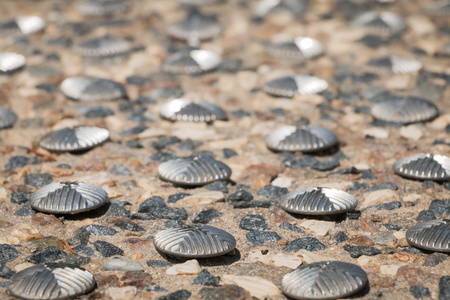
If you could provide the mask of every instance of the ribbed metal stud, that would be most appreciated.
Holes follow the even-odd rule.
[[[4,36],[19,35],[23,34],[27,35],[35,33],[40,31],[45,28],[45,22],[42,18],[35,16],[21,16],[11,20],[5,22],[0,24],[0,36]]]
[[[211,39],[220,35],[222,31],[222,27],[218,21],[216,15],[205,15],[200,13],[196,8],[191,8],[186,19],[169,25],[167,31],[170,36],[178,39],[187,41],[190,46],[198,46],[201,41]]]
[[[370,72],[385,74],[384,73],[404,74],[419,71],[423,66],[421,62],[415,59],[403,57],[395,55],[390,55],[383,57],[370,59],[366,65],[366,69]]]
[[[367,32],[375,35],[388,36],[395,35],[400,33],[406,29],[406,23],[402,17],[395,13],[391,12],[378,12],[370,11],[364,13],[356,18],[353,23],[353,26],[366,28]]]
[[[323,215],[338,214],[352,210],[357,206],[357,200],[350,194],[340,190],[329,188],[311,187],[309,188],[299,189],[284,195],[280,198],[279,203],[280,207],[289,212],[300,214],[313,215]]]
[[[266,144],[269,149],[275,151],[285,151],[294,152],[299,151],[307,153],[308,152],[314,152],[329,148],[335,145],[338,141],[336,135],[331,131],[320,126],[310,125],[304,126],[284,126],[276,130],[267,136],[266,140]]]
[[[206,258],[219,256],[231,252],[236,246],[236,240],[231,234],[221,229],[210,226],[205,225],[201,226],[193,226],[178,228],[173,228],[161,231],[154,236],[154,245],[157,250],[164,253],[175,256],[187,258]]]
[[[422,222],[424,223],[417,224],[407,230],[406,234],[406,238],[409,243],[415,247],[427,250],[433,251],[446,252],[450,252],[450,220],[444,219],[445,220],[439,219]]]
[[[293,299],[332,299],[343,298],[354,294],[361,290],[368,282],[367,275],[363,269],[356,265],[349,263],[337,261],[322,261],[301,266],[292,272],[285,275],[282,280],[282,292]]]
[[[217,120],[227,120],[227,115],[225,111],[219,107],[213,104],[207,102],[201,101],[194,101],[187,99],[175,99],[161,106],[160,110],[160,114],[162,118],[174,121],[204,122],[208,123]]]
[[[92,274],[86,270],[78,267],[62,264],[39,264],[25,269],[17,273],[12,277],[8,288],[11,294],[22,299],[40,299],[44,300],[63,299],[71,299],[77,296],[85,294],[94,288],[95,284],[95,280]]]
[[[6,108],[0,107],[0,129],[3,129],[11,127],[15,124],[18,118],[16,114],[10,110]]]
[[[101,101],[121,99],[127,98],[126,88],[120,83],[107,79],[83,76],[78,77],[71,77],[64,80],[61,84],[60,88],[64,95],[72,100],[85,101]]]
[[[95,209],[107,203],[108,199],[108,193],[100,187],[95,185],[79,182],[62,182],[58,183],[52,183],[41,188],[30,195],[30,204],[33,209],[43,212],[58,214],[74,214]]]
[[[131,50],[131,43],[124,39],[118,38],[113,37],[108,35],[98,38],[91,39],[82,43],[78,45],[74,48],[75,52],[85,57],[105,57],[118,55],[123,54]]]
[[[415,179],[428,180],[434,180],[439,181],[446,180],[450,179],[450,158],[440,155],[420,154],[416,154],[401,159],[396,162],[393,166],[394,172],[402,176]]]
[[[297,60],[304,60],[316,58],[324,54],[324,46],[320,42],[315,39],[307,37],[298,36],[294,40],[285,42],[277,43],[270,43],[265,46],[265,51],[270,55],[276,58],[288,59]]]
[[[51,132],[42,137],[39,143],[40,146],[46,150],[58,152],[71,152],[82,151],[90,149],[105,142],[109,137],[109,131],[102,128],[91,126],[77,126],[72,128],[67,127],[62,129]]]
[[[437,107],[431,102],[425,99],[414,97],[397,97],[393,96],[391,99],[383,101],[374,105],[371,110],[371,113],[373,117],[379,120],[396,123],[407,124],[428,121],[433,119],[438,116],[439,112]]]
[[[15,71],[25,66],[26,62],[26,58],[22,55],[10,52],[0,52],[0,72],[6,73]]]
[[[210,51],[206,50],[190,50],[186,51],[182,51],[174,53],[165,60],[162,65],[162,71],[170,73],[193,74],[205,72],[210,71],[216,68],[221,64],[222,60],[220,56]]]
[[[86,0],[78,5],[77,9],[80,14],[87,16],[107,16],[126,11],[131,7],[130,1],[126,0]]]
[[[199,155],[191,157],[174,159],[162,163],[158,168],[158,174],[161,179],[178,185],[187,186],[200,186],[219,180],[227,180],[231,175],[231,169],[225,164],[212,158],[213,157]]]
[[[304,0],[260,0],[256,5],[254,9],[254,14],[259,17],[264,17],[271,13],[282,11],[289,12],[296,16],[303,14],[307,10],[308,6],[308,2]]]
[[[305,95],[316,94],[321,92],[325,90],[328,86],[326,81],[313,76],[305,75],[293,75],[285,77],[279,78],[268,82],[262,87],[263,91],[267,93],[275,96],[288,97],[293,97],[296,95]]]

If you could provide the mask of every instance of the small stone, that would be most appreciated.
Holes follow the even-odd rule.
[[[433,212],[436,215],[441,215],[450,216],[450,200],[444,200],[434,199],[431,203],[429,207],[429,211]]]
[[[423,132],[419,126],[412,124],[414,125],[405,126],[401,127],[400,131],[400,135],[405,138],[408,139],[415,141],[417,141],[423,136]]]
[[[284,223],[280,224],[279,228],[281,229],[285,229],[293,231],[299,233],[303,233],[304,231],[300,228],[288,222],[282,222]]]
[[[386,139],[389,137],[389,133],[387,130],[376,127],[371,127],[364,130],[363,133],[365,137],[369,137],[379,139]]]
[[[308,220],[301,223],[300,226],[309,230],[320,236],[324,236],[328,234],[329,232],[335,228],[335,223],[333,222],[314,220]]]
[[[220,278],[219,276],[214,276],[209,272],[206,270],[202,270],[195,279],[193,283],[194,284],[208,286],[219,286]]]
[[[198,274],[201,272],[201,268],[197,260],[193,259],[194,260],[189,260],[184,263],[180,264],[174,265],[166,270],[166,274],[171,275],[193,275]]]
[[[180,203],[187,204],[197,205],[208,204],[218,202],[224,200],[224,196],[223,192],[217,191],[210,191],[208,192],[203,192],[189,196],[186,197],[179,201],[182,202]]]
[[[246,234],[247,241],[248,240],[255,246],[261,245],[263,244],[267,241],[278,241],[282,239],[276,232],[262,231],[251,231]]]
[[[364,195],[364,199],[362,203],[360,203],[359,208],[361,209],[366,208],[370,206],[376,205],[388,202],[399,201],[399,196],[397,192],[389,189],[382,189],[384,190],[379,190],[367,193]]]
[[[283,188],[287,188],[291,186],[293,181],[293,179],[292,178],[284,177],[279,177],[272,181],[272,185],[275,186]]]
[[[154,260],[147,260],[147,265],[153,267],[154,269],[159,268],[168,267],[172,266],[172,263],[166,261]]]
[[[346,233],[341,231],[336,234],[335,234],[334,238],[335,238],[338,244],[344,242],[348,240],[348,237]]]
[[[249,201],[253,200],[253,195],[248,192],[244,190],[240,190],[228,196],[227,200],[232,202],[235,201]]]
[[[402,205],[403,204],[399,201],[391,201],[393,202],[384,203],[374,206],[378,209],[376,210],[394,210],[400,208]]]
[[[228,193],[228,191],[227,182],[223,181],[216,181],[214,182],[204,186],[205,189],[212,191],[218,191],[224,193]]]
[[[307,238],[302,238],[296,239],[291,242],[281,250],[288,252],[296,252],[302,249],[304,249],[308,251],[315,251],[322,250],[326,248],[327,247],[318,240],[318,239],[311,237],[305,237]]]
[[[432,211],[428,210],[424,210],[420,212],[416,219],[418,221],[426,221],[435,220],[436,218],[436,217]]]
[[[389,230],[393,230],[397,231],[401,229],[402,227],[397,225],[391,224],[380,224],[382,225]]]
[[[137,140],[130,140],[126,142],[126,146],[130,148],[137,149],[141,149],[145,147]]]
[[[159,152],[152,154],[150,157],[150,159],[154,161],[165,162],[176,158],[176,156],[170,153],[164,152]]]
[[[228,148],[224,148],[223,150],[224,158],[227,159],[234,156],[238,155],[238,153],[237,152],[233,150]]]
[[[103,118],[109,116],[114,115],[114,113],[110,108],[102,106],[97,106],[89,108],[84,114],[84,117],[87,118]]]
[[[123,217],[129,218],[131,215],[131,214],[128,210],[116,203],[112,203],[110,202],[108,210],[106,214],[106,216]]]
[[[92,248],[80,245],[79,245],[72,248],[77,254],[81,254],[91,257],[89,256],[94,256],[94,250]]]
[[[439,281],[439,300],[443,300],[450,299],[450,276],[442,276]]]
[[[3,265],[8,262],[15,260],[21,253],[13,247],[9,245],[5,244],[0,244],[0,265]]]
[[[380,273],[387,276],[394,276],[396,275],[398,270],[401,266],[399,265],[382,265],[380,268]]]
[[[168,137],[160,138],[158,141],[152,142],[151,147],[159,151],[167,147],[168,146],[181,142],[181,139],[177,138],[179,137],[172,136],[170,137]]]
[[[379,245],[389,245],[389,243],[395,240],[395,239],[394,235],[390,232],[382,232],[374,238],[373,239],[374,242]]]
[[[116,164],[108,171],[111,173],[117,175],[131,176],[132,175],[131,171],[124,166],[125,165],[120,164]]]
[[[103,236],[105,235],[112,236],[119,232],[113,228],[108,227],[100,225],[89,225],[82,227],[83,228],[88,232],[93,235],[98,236]]]
[[[103,241],[97,241],[93,243],[93,245],[97,251],[99,251],[102,256],[106,257],[110,257],[116,255],[122,255],[124,254],[123,250],[118,247],[113,245],[113,244]]]
[[[256,208],[261,207],[268,208],[277,204],[276,201],[234,201],[230,204],[232,204],[233,208],[239,208],[243,209],[248,208]]]
[[[151,292],[164,292],[168,291],[164,288],[158,285],[151,285],[147,286],[145,290]]]
[[[35,187],[47,185],[51,183],[53,178],[52,177],[50,174],[30,174],[25,176],[24,181],[25,185]]]
[[[109,261],[101,267],[101,270],[106,271],[144,271],[144,267],[143,269],[138,263],[126,258],[116,257]]]
[[[232,284],[233,285],[227,285],[215,288],[211,288],[207,287],[200,289],[199,293],[202,297],[203,300],[222,300],[245,299],[250,299],[251,297],[248,291],[236,285]]]
[[[397,186],[389,182],[385,183],[379,184],[370,188],[366,190],[366,192],[370,192],[380,190],[387,189],[396,191],[398,188]]]
[[[222,215],[221,213],[214,209],[210,209],[202,211],[192,220],[192,223],[195,223],[206,224],[212,221],[213,219],[218,218]]]
[[[425,260],[424,265],[425,266],[433,267],[445,261],[448,257],[447,255],[440,253],[435,252],[427,256]]]
[[[182,207],[181,209],[177,208],[171,208],[167,206],[162,198],[158,196],[154,196],[145,200],[144,202],[140,204],[138,211],[140,213],[147,213],[152,215],[157,218],[163,219],[178,220],[186,220],[188,217],[187,212]]]
[[[50,246],[33,254],[25,259],[29,262],[36,263],[48,263],[53,262],[57,260],[65,258],[67,254],[63,251],[54,246]]]
[[[19,210],[15,211],[14,215],[19,216],[32,216],[36,214],[36,211],[32,209],[29,202],[26,202]]]
[[[288,191],[286,188],[281,188],[276,186],[270,185],[268,185],[258,191],[257,194],[261,196],[263,196],[271,200],[277,200],[283,195],[289,192]]]
[[[249,230],[264,230],[268,229],[268,227],[265,222],[265,220],[262,215],[245,215],[241,220],[239,226],[240,229]]]
[[[68,240],[69,244],[74,245],[80,245],[85,246],[88,244],[91,232],[87,231],[85,227],[82,227],[80,228],[73,232],[72,236],[73,237]]]
[[[134,213],[136,214],[132,214],[131,217],[132,220],[154,220],[156,219],[153,215],[145,213]]]
[[[11,197],[10,201],[13,203],[21,204],[27,202],[29,199],[30,194],[32,194],[32,192],[25,191],[23,192],[15,192],[11,193]]]
[[[168,221],[167,221],[163,224],[167,227],[165,228],[180,228],[185,226],[185,225],[184,221],[180,220],[170,220]]]
[[[125,287],[109,287],[106,292],[106,295],[112,300],[133,300],[137,293],[137,288],[133,286],[127,286]]]
[[[358,246],[348,245],[348,244],[344,246],[344,250],[345,250],[349,252],[351,257],[353,258],[357,258],[363,255],[372,256],[377,255],[382,253],[381,251],[373,247],[367,246]]]
[[[427,297],[431,297],[430,293],[428,289],[429,288],[424,287],[421,285],[417,285],[415,286],[411,286],[410,289],[411,294],[415,297],[413,298],[419,299]]]
[[[314,163],[310,166],[311,169],[321,171],[329,171],[334,169],[340,166],[340,162],[336,159],[332,159],[328,161],[318,161]]]
[[[12,276],[17,273],[4,265],[0,265],[0,277],[3,278],[8,279],[12,277]]]
[[[227,275],[223,275],[222,279],[225,284],[234,284],[245,289],[253,296],[260,299],[282,299],[283,296],[280,289],[274,284],[272,282],[257,276],[247,276]]]
[[[114,226],[118,227],[123,230],[133,231],[137,232],[141,231],[145,231],[146,230],[142,227],[136,224],[125,221],[119,221],[114,223]]]
[[[191,294],[192,293],[186,290],[179,290],[172,293],[158,298],[158,300],[186,300],[190,298]]]
[[[348,240],[350,244],[354,245],[355,246],[373,246],[374,244],[374,242],[369,238],[365,236],[354,236]]]
[[[74,254],[68,254],[61,263],[63,263],[75,266],[80,267],[84,265],[88,264],[92,261],[91,260],[89,257],[85,257],[80,255]]]
[[[191,195],[192,194],[185,193],[181,192],[183,193],[179,193],[169,196],[167,202],[170,203],[174,203],[186,197]]]
[[[5,168],[9,170],[13,170],[24,167],[25,166],[29,164],[30,164],[31,159],[25,156],[13,156],[5,166]]]

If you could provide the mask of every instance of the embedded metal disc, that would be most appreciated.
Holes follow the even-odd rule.
[[[131,4],[129,0],[87,0],[78,5],[78,12],[83,15],[88,16],[107,16],[126,11],[130,8]]]
[[[25,66],[26,62],[26,58],[22,55],[10,52],[0,52],[0,72],[6,73],[15,71]]]
[[[6,108],[0,107],[0,129],[3,129],[11,127],[15,124],[18,118],[16,114],[10,110]]]
[[[52,183],[41,188],[31,194],[30,199],[30,204],[33,209],[44,212],[58,214],[74,214],[95,209],[107,203],[108,199],[108,193],[100,187],[95,185],[79,182],[61,182],[59,183]]]
[[[394,172],[402,176],[415,179],[428,180],[437,180],[437,181],[450,179],[450,158],[440,155],[420,154],[416,154],[401,159],[396,162],[393,166]]]
[[[109,131],[100,127],[88,126],[77,126],[72,128],[67,127],[62,129],[51,132],[42,137],[39,143],[40,146],[46,150],[58,152],[69,152],[82,151],[90,149],[105,142],[109,137]]]
[[[131,50],[131,43],[124,39],[112,37],[112,36],[107,35],[102,37],[89,40],[80,44],[73,49],[82,56],[87,57],[105,57],[118,55],[123,54]]]
[[[162,67],[163,72],[173,73],[192,74],[205,72],[210,71],[216,68],[221,64],[222,60],[220,56],[210,51],[206,50],[191,50],[187,51],[180,51],[175,53],[170,56],[163,62]]]
[[[368,282],[367,275],[363,269],[356,265],[349,263],[337,261],[322,261],[301,266],[292,272],[285,275],[282,280],[282,292],[293,299],[334,299],[347,297],[360,291]]]
[[[324,54],[325,50],[323,45],[318,41],[314,39],[308,37],[304,37],[298,36],[294,40],[285,42],[277,43],[270,43],[266,45],[265,50],[268,54],[274,57],[279,58],[297,60],[304,60],[316,58]]]
[[[391,72],[395,74],[404,74],[419,71],[423,66],[421,62],[415,59],[407,58],[395,55],[390,55],[383,57],[370,59],[366,65],[368,71],[376,73],[382,73],[380,74]]]
[[[15,19],[4,22],[0,24],[0,36],[20,35],[23,34],[27,35],[35,33],[40,31],[45,28],[45,22],[42,18],[35,16],[20,16]]]
[[[92,274],[88,271],[84,269],[70,265],[62,264],[39,264],[25,269],[17,273],[12,277],[8,288],[11,294],[22,299],[40,299],[44,300],[63,299],[71,299],[77,296],[85,294],[94,288],[95,284],[95,280]]]
[[[187,99],[175,99],[161,106],[160,110],[160,114],[162,118],[174,121],[204,122],[211,122],[217,120],[227,120],[227,116],[225,111],[219,107],[213,104],[207,102],[201,101],[194,101]]]
[[[267,93],[275,96],[288,97],[293,97],[296,95],[307,95],[316,94],[321,92],[327,89],[328,85],[326,81],[313,76],[305,75],[293,75],[285,77],[279,78],[268,82],[262,87],[263,91]]]
[[[285,151],[294,152],[298,151],[305,152],[314,152],[329,148],[336,144],[338,141],[336,135],[331,131],[320,126],[310,125],[304,126],[284,126],[276,130],[267,136],[266,140],[266,144],[269,149],[275,151]]]
[[[303,14],[307,10],[308,6],[307,1],[303,0],[260,0],[256,5],[254,10],[254,14],[258,17],[264,17],[271,13],[275,13],[280,11],[289,12],[296,16]]]
[[[158,170],[158,174],[161,179],[178,185],[189,186],[198,186],[207,184],[219,180],[227,180],[231,175],[231,169],[225,164],[209,156],[198,155],[196,156],[184,158],[180,158],[167,161],[159,165]]]
[[[450,252],[450,220],[444,219],[439,219],[422,222],[424,223],[417,224],[407,230],[406,234],[406,238],[409,243],[415,247],[427,250],[433,251],[446,252]]]
[[[231,252],[236,246],[236,240],[231,234],[221,229],[211,226],[204,225],[200,226],[190,226],[179,228],[173,228],[161,231],[154,236],[154,245],[157,250],[164,253],[175,256],[189,258],[205,258],[219,256]]]
[[[393,35],[398,34],[406,29],[406,23],[404,19],[396,13],[390,12],[378,12],[370,11],[364,13],[356,18],[353,22],[353,26],[358,27],[362,27],[367,29],[369,33],[377,35],[385,36],[389,36]]]
[[[286,211],[299,214],[316,215],[322,215],[337,214],[353,210],[357,205],[357,199],[350,194],[340,190],[329,188],[311,187],[309,188],[299,189],[284,195],[280,198],[279,203],[280,207]]]
[[[83,76],[78,77],[71,77],[64,80],[61,84],[60,88],[64,95],[72,100],[85,101],[100,101],[113,100],[127,98],[126,89],[122,84],[111,80],[99,78]]]
[[[407,124],[428,121],[433,119],[439,115],[438,108],[431,102],[425,99],[414,97],[394,97],[391,99],[376,104],[371,108],[371,113],[373,117],[379,120],[396,123]]]

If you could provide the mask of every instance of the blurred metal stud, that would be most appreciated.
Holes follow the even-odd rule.
[[[236,240],[231,234],[221,229],[211,226],[204,225],[200,226],[190,226],[178,228],[173,228],[161,231],[154,236],[154,245],[157,250],[166,254],[186,258],[206,258],[220,256],[230,252],[236,247]]]
[[[131,6],[131,2],[128,0],[86,0],[78,5],[77,9],[79,13],[85,16],[108,16],[123,12],[129,10]]]
[[[158,174],[161,179],[181,186],[200,186],[219,180],[227,180],[231,175],[231,169],[225,164],[209,156],[198,155],[196,156],[175,159],[167,161],[159,165],[158,170]]]
[[[440,155],[420,154],[408,156],[397,161],[393,166],[394,172],[402,176],[415,179],[426,180],[431,180],[442,181],[450,179],[450,158],[445,156]]]
[[[52,183],[41,188],[30,195],[30,204],[33,209],[43,212],[57,214],[74,214],[83,212],[93,210],[107,203],[108,199],[108,195],[105,190],[98,186],[80,182],[62,182],[58,183]]]
[[[126,53],[131,50],[131,43],[124,39],[118,38],[108,35],[98,38],[91,39],[82,43],[78,45],[74,48],[75,52],[85,57],[105,57],[118,55]]]
[[[400,33],[406,29],[406,23],[404,19],[399,15],[395,13],[391,12],[380,12],[370,11],[364,13],[356,18],[353,22],[353,26],[358,27],[362,27],[366,29],[368,33],[381,36],[389,36],[396,35]]]
[[[422,222],[424,223],[417,224],[408,229],[406,233],[406,238],[408,242],[415,247],[431,251],[450,252],[450,220],[443,219],[439,219]]]
[[[293,97],[296,95],[307,95],[316,94],[321,92],[327,89],[328,85],[326,81],[313,76],[305,75],[292,75],[272,80],[266,83],[262,88],[263,91],[267,93],[275,96],[288,97]]]
[[[39,264],[17,272],[11,279],[8,289],[11,294],[22,299],[40,299],[44,300],[61,299],[71,299],[88,292],[94,288],[95,284],[95,280],[92,274],[88,271],[84,269],[70,265],[60,264]]]
[[[431,4],[428,9],[429,14],[440,17],[449,17],[450,15],[450,0],[435,0],[434,3]]]
[[[3,129],[11,127],[16,123],[18,118],[16,114],[10,110],[6,108],[0,107],[0,129]]]
[[[300,36],[291,41],[276,43],[270,43],[265,46],[265,51],[270,55],[276,58],[288,59],[297,60],[304,60],[316,58],[324,54],[324,46],[320,42],[315,39],[307,37],[302,37]]]
[[[60,88],[64,95],[72,100],[85,101],[103,101],[121,99],[126,99],[127,95],[125,87],[120,83],[107,79],[83,76],[78,77],[71,77],[64,80],[61,84]]]
[[[180,51],[175,53],[170,56],[163,62],[162,67],[162,71],[170,73],[195,74],[210,71],[218,67],[222,62],[222,60],[220,56],[210,51],[206,50],[189,50],[185,51]]]
[[[194,101],[187,99],[175,99],[161,106],[160,110],[160,114],[162,118],[174,121],[204,122],[210,123],[216,120],[227,120],[227,115],[225,111],[219,107],[213,104],[207,102],[201,101]]]
[[[382,57],[370,59],[365,66],[368,71],[371,72],[384,74],[390,72],[396,74],[403,74],[415,72],[419,70],[423,67],[422,63],[418,60],[410,58],[403,57],[395,55],[390,55]]]
[[[82,151],[90,149],[105,142],[109,137],[109,131],[102,128],[91,126],[77,126],[72,128],[67,127],[62,129],[51,132],[42,137],[39,143],[40,146],[46,150],[58,152],[71,152]]]
[[[357,205],[357,200],[350,194],[340,190],[329,188],[311,187],[309,188],[299,189],[284,195],[280,198],[279,203],[280,207],[286,211],[293,213],[309,215],[326,215],[343,213],[354,209]]]
[[[368,281],[367,275],[363,269],[356,265],[349,263],[337,261],[320,261],[301,266],[293,271],[285,275],[282,280],[282,290],[284,294],[293,299],[331,299],[344,298],[354,294],[364,288]]]
[[[284,126],[276,130],[267,136],[266,140],[266,144],[269,149],[275,151],[285,151],[294,152],[299,151],[307,153],[308,152],[315,152],[332,147],[338,142],[336,135],[331,131],[320,126],[310,125],[302,125],[298,126]]]
[[[431,102],[425,99],[414,97],[400,97],[392,96],[392,98],[378,103],[373,106],[371,110],[371,113],[374,118],[382,121],[395,123],[406,124],[428,121],[433,119],[439,115],[438,108]]]
[[[43,30],[46,26],[45,22],[42,18],[35,16],[20,16],[12,20],[9,20],[0,24],[0,36],[7,36],[20,35],[22,34],[27,35],[35,33]]]
[[[271,13],[279,12],[280,11],[289,12],[296,16],[302,15],[308,8],[308,2],[304,0],[261,0],[255,5],[254,12],[255,16],[262,18],[266,16]]]
[[[0,72],[3,73],[7,73],[15,71],[25,66],[26,62],[26,58],[22,55],[10,52],[0,52]]]
[[[200,43],[200,41],[211,39],[216,37],[220,35],[222,31],[222,27],[218,21],[216,15],[206,15],[202,14],[195,8],[191,8],[186,19],[182,21],[171,24],[168,26],[167,31],[170,36],[178,39],[187,41],[190,46],[197,47]]]

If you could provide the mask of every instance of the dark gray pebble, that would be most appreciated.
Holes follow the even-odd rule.
[[[173,144],[181,142],[181,141],[182,140],[175,136],[170,136],[172,137],[168,137],[160,138],[159,140],[152,142],[151,147],[159,151],[160,150],[164,149],[164,148]]]
[[[428,288],[424,287],[421,285],[417,285],[415,286],[411,286],[410,289],[409,289],[414,298],[419,299],[426,297],[430,297],[430,294]]]
[[[292,169],[298,168],[309,167],[319,162],[317,159],[310,155],[304,155],[298,156],[293,153],[282,152],[280,156],[283,158],[281,165]]]
[[[110,203],[107,211],[106,216],[123,217],[129,218],[131,215],[131,213],[126,209],[122,206],[119,205],[115,203]]]
[[[268,229],[268,227],[263,216],[261,215],[245,215],[241,220],[239,226],[240,229],[249,230],[251,231],[256,230],[264,230]]]
[[[192,293],[186,290],[179,290],[172,293],[158,298],[158,300],[188,300]]]
[[[300,228],[288,222],[284,222],[278,227],[281,229],[291,230],[291,231],[299,233],[303,233],[304,231]]]
[[[351,254],[349,255],[353,258],[358,258],[363,255],[372,256],[377,255],[382,253],[381,251],[373,247],[367,246],[355,246],[347,244],[348,245],[344,245],[344,250],[345,250]]]
[[[334,237],[336,240],[338,244],[344,242],[348,240],[348,237],[346,233],[342,231],[337,233],[334,236]]]
[[[53,262],[57,260],[65,258],[67,255],[67,253],[61,250],[54,246],[50,246],[34,253],[30,256],[26,258],[26,261],[37,264],[38,263],[48,263]]]
[[[63,263],[73,265],[79,267],[90,263],[91,261],[92,260],[88,257],[85,257],[80,255],[74,254],[68,254],[62,262]]]
[[[140,143],[140,141],[138,140],[130,140],[126,142],[126,146],[130,148],[137,149],[141,149],[145,147]]]
[[[214,209],[210,209],[202,211],[192,220],[192,223],[195,223],[206,224],[212,221],[213,219],[218,218],[222,215],[220,212]]]
[[[58,93],[59,91],[58,87],[54,84],[50,83],[41,83],[36,85],[36,89],[44,91],[50,93]]]
[[[352,187],[349,188],[349,191],[354,191],[362,189],[365,189],[366,187],[366,185],[362,183],[356,182],[355,182]]]
[[[178,149],[183,150],[189,151],[193,151],[196,148],[202,144],[202,142],[198,141],[190,140],[192,139],[187,139],[178,145]]]
[[[132,214],[131,217],[132,220],[152,220],[156,219],[153,215],[146,213],[134,213],[136,214]]]
[[[170,153],[166,152],[159,152],[152,154],[150,157],[150,159],[154,161],[165,162],[170,160],[178,158],[176,156]]]
[[[29,202],[26,202],[21,208],[14,212],[14,215],[19,216],[31,216],[36,214],[36,211],[32,209]]]
[[[116,255],[123,255],[124,253],[124,251],[118,247],[112,244],[105,241],[97,241],[93,243],[93,245],[98,252],[100,252],[101,255],[105,257],[110,257]]]
[[[152,79],[147,77],[137,76],[130,76],[126,78],[127,83],[139,86],[143,86],[152,82]]]
[[[296,252],[302,249],[304,249],[308,251],[316,251],[325,249],[326,247],[325,245],[321,243],[318,239],[311,237],[305,237],[307,238],[302,238],[296,239],[292,241],[282,249],[283,251],[290,252]]]
[[[84,117],[87,118],[103,118],[109,116],[114,115],[114,110],[113,112],[110,108],[102,106],[96,106],[90,108],[84,113]]]
[[[237,201],[249,201],[253,200],[253,195],[250,193],[244,190],[240,190],[228,196],[227,200],[232,202]]]
[[[141,126],[133,127],[133,128],[126,130],[120,133],[121,136],[123,137],[127,136],[141,133],[147,129],[148,127],[143,125]]]
[[[439,281],[439,300],[446,300],[450,299],[450,276],[442,276]]]
[[[9,200],[13,203],[21,204],[27,202],[29,199],[29,195],[33,192],[24,191],[22,192],[13,192],[11,195],[11,199]]]
[[[427,180],[422,183],[422,187],[426,189],[430,188],[434,188],[435,186],[434,182],[432,181]]]
[[[166,289],[158,285],[150,285],[146,287],[146,291],[155,292],[163,292],[167,291]]]
[[[351,212],[347,212],[347,215],[348,219],[352,219],[356,220],[357,219],[361,216],[361,212],[359,211],[355,211]]]
[[[22,156],[13,156],[5,166],[5,168],[9,170],[13,170],[24,167],[25,166],[32,163],[32,159],[28,158],[30,157]]]
[[[428,210],[424,210],[419,213],[419,214],[416,218],[417,221],[426,221],[435,220],[436,218],[435,214],[432,211]]]
[[[180,228],[185,226],[185,222],[181,220],[169,220],[164,223],[164,224],[166,228]]]
[[[85,228],[90,234],[97,236],[102,236],[106,235],[111,236],[115,235],[118,231],[113,228],[107,227],[108,226],[96,225],[87,225],[81,228]]]
[[[271,200],[277,200],[282,196],[288,192],[287,188],[284,188],[271,185],[267,185],[259,190],[258,190],[257,194],[261,196],[263,196]]]
[[[172,266],[172,263],[166,261],[156,260],[147,260],[147,265],[152,267],[156,269],[157,268],[168,267]]]
[[[235,117],[240,119],[244,117],[252,115],[250,113],[241,109],[238,110],[234,111],[233,110],[232,115]]]
[[[73,233],[71,238],[67,240],[70,245],[80,245],[85,246],[88,244],[90,237],[91,233],[88,231],[87,231],[85,227],[82,227],[73,232]]]
[[[401,229],[402,227],[397,225],[386,223],[384,224],[380,224],[382,225],[389,230],[396,230],[396,231]]]
[[[232,149],[226,148],[225,148],[221,151],[223,151],[224,158],[227,159],[234,156],[238,155],[238,153]]]
[[[167,206],[162,198],[158,196],[154,196],[147,199],[139,206],[138,213],[148,213],[159,219],[182,220],[187,220],[188,216],[186,210],[182,208],[171,208]]]
[[[239,208],[243,209],[248,208],[258,208],[256,207],[265,208],[269,208],[269,207],[277,204],[277,202],[275,201],[261,201],[257,200],[259,201],[234,201],[231,203],[234,209],[235,208]]]
[[[318,161],[316,162],[310,166],[311,169],[321,171],[329,171],[334,169],[340,166],[340,162],[336,159],[332,159],[328,161],[322,161],[324,162]]]
[[[385,183],[379,184],[370,188],[366,190],[366,192],[370,192],[380,190],[387,189],[394,190],[398,190],[398,187],[395,185],[389,182]]]
[[[384,203],[374,206],[378,209],[376,210],[394,210],[400,208],[402,205],[403,204],[399,201],[391,201],[393,202]]]
[[[446,200],[434,199],[431,203],[429,207],[429,211],[433,212],[436,215],[440,215],[448,217],[450,217],[450,200]]]
[[[182,192],[180,193],[179,193],[172,195],[169,196],[167,202],[170,203],[174,203],[186,197],[192,195],[188,193],[184,193]]]
[[[223,181],[216,181],[214,182],[213,182],[204,186],[205,189],[212,191],[219,191],[223,193],[228,193],[228,191],[227,182]]]
[[[49,174],[30,174],[25,176],[24,181],[25,185],[26,185],[34,187],[42,186],[50,184],[52,181],[52,176]]]
[[[124,221],[118,221],[114,223],[114,226],[118,227],[123,230],[133,231],[137,232],[141,231],[145,231],[146,230],[142,227],[136,224],[130,222]]]
[[[109,171],[111,173],[117,175],[121,175],[128,176],[132,175],[131,171],[123,165],[121,164],[117,164],[113,166],[112,167]]]
[[[9,268],[4,265],[0,265],[0,277],[3,278],[8,279],[12,277],[16,272]]]
[[[265,243],[263,242],[270,241],[278,241],[282,239],[276,232],[264,231],[251,231],[246,234],[247,241],[248,240],[255,246],[261,245]]]
[[[71,169],[71,165],[63,163],[64,164],[59,164],[55,167],[59,168],[66,169]]]
[[[435,266],[445,261],[448,257],[449,256],[442,253],[438,253],[437,252],[427,255],[426,260],[425,258],[424,266],[434,267]]]
[[[7,244],[0,244],[0,265],[3,265],[8,262],[15,260],[21,253],[12,246]]]
[[[220,278],[219,276],[214,276],[209,272],[206,270],[202,270],[194,280],[193,284],[207,286],[219,286]]]
[[[84,255],[89,256],[89,257],[94,256],[94,250],[91,248],[86,246],[80,245],[79,245],[72,248],[77,254],[80,254]]]
[[[422,250],[418,249],[419,248],[410,247],[406,247],[402,249],[401,252],[405,252],[414,254],[418,254],[418,255],[422,254]]]

